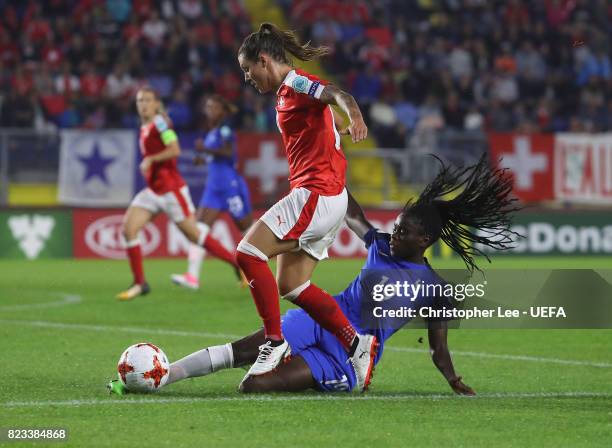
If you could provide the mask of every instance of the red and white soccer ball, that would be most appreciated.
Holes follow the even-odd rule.
[[[161,349],[150,343],[138,343],[127,348],[122,354],[119,360],[117,368],[120,381],[124,384],[129,391],[134,392],[153,392],[158,390],[167,382],[169,375],[169,362],[167,357]]]

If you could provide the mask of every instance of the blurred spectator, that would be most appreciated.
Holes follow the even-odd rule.
[[[161,46],[168,31],[168,27],[165,21],[160,18],[159,14],[156,10],[152,10],[148,19],[142,24],[142,34],[149,46],[154,47],[159,47]]]
[[[178,11],[182,16],[191,21],[194,21],[200,17],[203,13],[202,3],[198,0],[178,0]]]
[[[465,130],[470,131],[480,131],[484,126],[484,118],[476,106],[472,106],[470,110],[466,113],[463,126]]]
[[[111,73],[107,76],[105,84],[105,93],[108,99],[113,100],[118,100],[126,97],[130,98],[135,92],[135,81],[126,70],[126,68],[122,63],[117,63]]]
[[[444,105],[442,111],[442,113],[445,125],[450,128],[456,130],[460,130],[464,128],[465,112],[462,106],[460,105],[458,96],[454,93],[450,93],[447,97]]]
[[[491,90],[491,97],[493,100],[497,100],[503,103],[511,103],[517,100],[519,92],[518,85],[514,76],[510,73],[506,71],[499,71],[493,78]]]
[[[33,95],[29,94],[21,94],[15,90],[10,90],[8,97],[2,102],[2,111],[0,115],[0,121],[3,127],[25,127],[23,128],[33,127],[36,113]]]
[[[396,101],[394,105],[395,113],[398,121],[404,126],[405,132],[411,132],[415,127],[419,117],[418,114],[418,110],[415,104],[404,98],[404,96],[400,94]]]
[[[55,88],[57,92],[65,95],[69,97],[73,96],[78,94],[80,90],[80,82],[79,78],[72,73],[71,65],[67,60],[63,65],[61,73],[58,73],[55,77]]]
[[[120,23],[126,22],[130,16],[131,10],[132,5],[130,0],[106,0],[106,9],[111,15],[114,20]]]
[[[186,100],[185,94],[182,90],[178,89],[174,92],[172,99],[167,106],[167,111],[176,129],[180,130],[189,128],[192,122],[192,111]]]
[[[372,133],[382,142],[401,142],[415,133],[444,126],[459,129],[546,131],[612,131],[612,62],[609,55],[612,38],[612,8],[607,0],[451,0],[437,1],[375,0],[276,0],[304,41],[330,46],[333,54],[320,60],[334,81],[354,94],[366,117],[373,116]],[[252,89],[245,87],[235,54],[245,35],[251,32],[251,21],[241,1],[161,0],[55,0],[47,2],[0,1],[0,81],[3,123],[36,124],[43,118],[60,126],[132,126],[136,124],[131,93],[137,86],[150,82],[173,107],[181,126],[196,128],[201,125],[198,107],[202,96],[219,92],[240,106],[235,123],[260,131],[274,129],[274,96],[253,100]],[[18,118],[9,117],[7,106],[17,106]],[[396,117],[393,125],[379,123],[381,117]],[[188,108],[192,113],[188,120],[183,114]]]
[[[579,86],[583,86],[593,77],[608,81],[612,78],[612,67],[609,55],[607,53],[604,49],[599,49],[594,54],[592,53],[588,56],[581,67],[578,74],[577,83]]]
[[[457,45],[452,51],[449,58],[449,64],[452,76],[456,79],[466,76],[471,77],[473,70],[473,64],[471,52],[470,54],[463,45]]]

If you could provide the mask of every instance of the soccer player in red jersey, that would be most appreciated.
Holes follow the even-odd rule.
[[[129,300],[149,292],[150,288],[145,280],[141,250],[138,235],[141,229],[159,213],[164,211],[190,241],[203,247],[211,253],[234,267],[239,278],[240,274],[235,256],[209,235],[208,228],[198,225],[193,213],[194,209],[188,188],[178,170],[176,158],[181,154],[178,138],[172,127],[168,117],[162,113],[162,104],[156,92],[152,88],[144,87],[137,92],[136,99],[137,110],[142,124],[140,130],[139,142],[143,160],[139,166],[148,186],[137,194],[124,215],[123,232],[126,241],[128,257],[133,275],[133,284],[126,290],[117,295],[118,300]]]
[[[356,101],[351,95],[325,81],[292,66],[289,54],[305,62],[328,53],[326,48],[300,44],[296,35],[289,31],[284,31],[269,23],[263,23],[258,31],[247,36],[238,52],[238,60],[246,81],[252,85],[261,93],[277,92],[277,124],[282,136],[289,164],[291,192],[271,208],[256,222],[238,245],[237,260],[247,279],[259,314],[263,321],[266,341],[260,348],[259,356],[244,378],[264,374],[273,370],[289,351],[289,345],[284,339],[281,328],[279,294],[302,308],[320,325],[338,338],[348,353],[354,368],[359,389],[365,390],[369,383],[378,344],[375,336],[358,334],[331,295],[309,282],[318,262],[328,256],[327,251],[344,219],[348,201],[345,186],[346,161],[340,145],[340,136],[336,129],[331,105],[337,105],[348,115],[350,122],[347,131],[355,142],[366,139],[367,129]],[[272,256],[277,256],[277,282],[266,263]]]

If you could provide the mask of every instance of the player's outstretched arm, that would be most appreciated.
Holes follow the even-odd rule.
[[[372,224],[367,219],[361,207],[351,194],[347,188],[348,200],[348,205],[345,217],[345,221],[350,229],[361,239],[363,240],[366,233],[373,228]]]
[[[325,86],[320,95],[319,100],[326,104],[337,105],[348,115],[350,122],[348,128],[340,133],[343,134],[350,134],[353,142],[358,142],[365,139],[367,136],[367,128],[358,105],[353,96],[333,85],[330,84]]]
[[[433,321],[429,323],[428,334],[429,343],[432,360],[435,365],[445,378],[454,392],[460,395],[475,395],[474,390],[469,386],[463,383],[461,378],[456,375],[450,354],[448,349],[447,340],[447,322]]]

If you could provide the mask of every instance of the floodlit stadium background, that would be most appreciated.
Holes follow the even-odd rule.
[[[540,445],[596,445],[610,439],[609,412],[611,389],[610,331],[555,331],[469,330],[451,332],[449,344],[458,370],[483,398],[479,401],[455,401],[418,340],[426,333],[413,330],[399,333],[379,369],[372,392],[367,398],[320,403],[310,394],[294,401],[281,397],[245,403],[234,393],[242,372],[232,372],[179,384],[155,397],[145,397],[146,406],[127,398],[128,407],[118,409],[104,397],[103,385],[113,375],[117,356],[131,343],[146,339],[163,347],[171,360],[208,345],[223,343],[254,330],[260,323],[248,293],[234,286],[231,272],[215,260],[204,261],[201,291],[195,294],[170,285],[169,274],[184,271],[187,241],[161,216],[142,233],[145,268],[154,292],[129,304],[116,303],[113,295],[130,282],[120,229],[123,211],[143,183],[139,172],[138,125],[133,95],[139,86],[149,84],[161,93],[183,149],[178,165],[197,202],[206,179],[206,166],[193,166],[194,139],[207,129],[201,103],[208,94],[219,93],[240,107],[233,123],[238,133],[239,169],[247,179],[255,208],[261,212],[287,192],[287,165],[274,118],[274,96],[262,96],[244,83],[235,56],[242,39],[266,20],[297,31],[302,39],[333,48],[332,56],[299,66],[335,83],[356,96],[370,130],[369,139],[355,146],[345,137],[342,142],[349,164],[348,185],[374,224],[389,231],[399,209],[435,175],[438,166],[429,153],[457,166],[473,163],[484,153],[514,174],[514,193],[527,208],[516,216],[512,228],[525,236],[513,252],[492,254],[493,268],[609,268],[612,251],[612,70],[610,54],[612,7],[606,0],[437,0],[159,0],[0,1],[0,346],[7,361],[0,409],[1,425],[68,426],[76,446],[119,446],[152,440],[151,427],[162,421],[154,441],[178,446],[202,445],[202,434],[215,446],[271,443],[259,423],[266,412],[273,419],[304,422],[300,429],[277,428],[273,445],[299,438],[304,444],[373,443]],[[339,292],[358,274],[365,251],[360,240],[344,227],[330,251],[332,258],[318,267],[314,280],[331,292]],[[445,246],[435,245],[428,254],[435,268],[461,268],[461,260]],[[212,233],[230,249],[241,237],[228,219],[217,221]],[[420,416],[422,425],[406,425],[406,415]],[[118,417],[131,430],[114,434]]]

